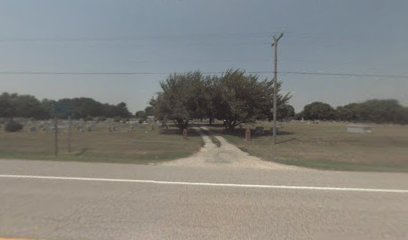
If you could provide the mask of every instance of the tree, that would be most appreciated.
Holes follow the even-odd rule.
[[[273,97],[273,82],[266,79],[261,81],[259,81],[258,75],[247,74],[243,71],[239,70],[228,70],[222,77],[218,79],[215,89],[216,93],[215,97],[216,107],[216,117],[219,119],[224,119],[227,128],[233,129],[240,124],[253,121],[257,119],[272,119]],[[291,96],[288,94],[284,95],[280,94],[278,96],[278,108],[280,108],[287,103]],[[281,83],[278,83],[278,93],[280,90]]]
[[[290,105],[288,103],[292,96],[288,93],[284,94],[279,93],[281,92],[282,82],[277,82],[277,106],[278,108],[277,115],[278,120],[286,119],[287,118],[291,118],[294,114],[294,108]],[[266,80],[262,82],[264,84],[263,88],[265,92],[265,99],[263,103],[262,112],[258,117],[259,120],[269,120],[269,121],[273,119],[273,93],[274,95],[273,86],[273,81],[268,81]]]
[[[400,123],[404,124],[408,123],[407,109],[400,105],[398,101],[394,99],[387,99],[381,100],[377,99],[373,99],[360,103],[354,103],[343,106],[338,108],[338,119],[345,121],[358,121],[363,122],[386,123]]]
[[[144,119],[146,116],[146,115],[145,111],[141,110],[142,111],[138,111],[135,113],[135,117],[140,119]]]
[[[20,117],[40,119],[46,118],[47,114],[45,110],[42,106],[40,101],[35,98],[34,96],[26,95],[17,95],[17,97],[16,98],[12,100],[16,110],[16,115]]]
[[[34,96],[3,93],[0,97],[0,117],[6,117],[10,118],[13,117],[23,117],[28,118],[43,119],[48,117],[48,114],[46,110],[42,105],[40,101],[37,100]]]
[[[358,103],[352,103],[342,106],[337,107],[336,110],[326,103],[316,102],[305,106],[304,111],[299,115],[305,119],[336,120],[355,122],[385,123],[408,124],[408,108],[403,106],[395,99],[373,99]]]
[[[353,103],[346,105],[337,107],[336,111],[337,113],[337,120],[346,121],[356,121],[360,118],[359,115],[359,109],[360,107],[358,103]]]
[[[336,112],[329,104],[321,102],[313,102],[313,103],[306,105],[302,113],[302,117],[308,120],[332,120],[336,119]]]
[[[294,107],[288,104],[283,104],[282,106],[281,104],[278,110],[278,119],[281,120],[287,120],[294,119],[295,117],[295,111]]]
[[[257,77],[254,75],[245,75],[245,72],[238,70],[229,70],[220,78],[219,78],[216,84],[216,89],[217,93],[215,97],[217,102],[216,111],[216,115],[218,119],[224,119],[225,125],[228,129],[232,129],[244,122],[255,121],[256,116],[260,114],[261,104],[263,93],[263,89],[261,89],[257,81]]]
[[[57,101],[48,99],[44,99],[41,101],[41,105],[43,109],[44,109],[47,114],[46,118],[44,119],[48,119],[52,117],[53,115],[54,117],[54,107],[56,103],[56,102]]]
[[[224,120],[226,127],[232,129],[241,123],[249,122],[259,119],[269,119],[273,117],[271,111],[273,104],[273,83],[267,79],[260,81],[257,75],[247,74],[243,71],[239,70],[229,70],[221,76],[204,76],[199,72],[195,72],[184,74],[174,74],[169,76],[167,80],[161,83],[162,90],[150,103],[154,110],[156,118],[162,120],[173,120],[180,129],[186,128],[191,119],[197,119],[210,118],[210,125],[215,118]],[[289,94],[283,95],[279,94],[278,99],[278,107],[285,106],[290,98]],[[291,109],[287,106],[282,108],[288,110],[288,115]],[[280,91],[281,83],[277,86]]]
[[[154,110],[152,106],[149,106],[145,108],[144,113],[146,116],[146,117],[149,116],[153,116],[154,114]]]
[[[129,111],[127,107],[127,104],[123,102],[122,102],[116,105],[116,116],[123,118],[127,118],[131,117],[131,113]]]
[[[0,117],[5,117],[7,118],[12,117],[16,115],[16,110],[14,106],[12,104],[10,100],[11,96],[9,93],[2,93],[4,94],[0,95]]]
[[[141,110],[142,111],[138,111],[135,113],[135,117],[139,120],[139,123],[142,123],[147,120],[147,116],[145,111]]]
[[[107,104],[103,104],[91,98],[75,98],[71,99],[65,98],[53,103],[55,104],[52,107],[52,115],[56,114],[59,118],[66,118],[70,116],[75,119],[86,118],[102,117],[113,118],[130,118],[131,114],[128,109],[126,103],[122,102],[116,105]]]
[[[164,120],[172,120],[181,129],[187,128],[191,119],[201,116],[201,108],[202,104],[201,101],[203,97],[200,94],[203,84],[203,75],[199,72],[192,72],[184,74],[171,74],[166,80],[160,84],[162,91],[154,98],[150,102],[154,110],[154,114],[157,119]]]
[[[11,120],[7,122],[4,129],[5,129],[6,132],[17,132],[23,129],[23,125],[13,120]]]
[[[122,102],[117,105],[103,104],[91,98],[71,98],[73,99],[65,98],[57,101],[46,99],[42,100],[41,102],[33,96],[29,95],[23,95],[4,93],[0,95],[0,117],[10,118],[15,117],[19,117],[39,119],[47,119],[53,116],[56,116],[60,118],[66,118],[70,116],[75,119],[93,117],[114,117],[127,118],[131,116],[131,114],[128,110],[126,104]]]

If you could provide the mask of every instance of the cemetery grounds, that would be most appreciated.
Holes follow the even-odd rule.
[[[291,122],[279,123],[278,144],[274,145],[271,131],[272,127],[272,123],[266,122],[244,125],[232,132],[229,132],[220,127],[212,127],[211,129],[214,134],[219,134],[223,136],[230,142],[234,144],[242,150],[265,160],[305,167],[321,169],[359,171],[383,171],[408,172],[408,126],[385,124],[364,124],[372,129],[372,133],[350,133],[346,131],[347,127],[350,123],[328,122],[307,122],[293,121]],[[251,141],[245,141],[245,130],[247,126],[251,128],[252,137]],[[263,133],[255,131],[256,127],[265,129]]]
[[[345,130],[350,123],[324,122],[317,123],[294,121],[290,122],[279,123],[278,144],[274,145],[271,133],[272,123],[265,122],[243,125],[232,131],[227,131],[220,125],[210,126],[210,133],[214,135],[220,135],[242,150],[262,159],[286,164],[312,168],[338,170],[367,171],[385,171],[408,172],[408,126],[384,124],[367,124],[372,129],[372,133],[350,133]],[[68,161],[138,163],[138,164],[155,163],[182,158],[193,155],[203,146],[203,142],[198,133],[190,129],[186,140],[182,135],[181,131],[171,125],[169,129],[164,129],[156,123],[142,124],[134,122],[116,122],[112,120],[100,121],[73,121],[71,135],[71,152],[68,151],[68,122],[64,120],[59,121],[58,145],[59,149],[58,158],[54,154],[54,141],[53,121],[24,121],[24,128],[21,132],[9,133],[4,131],[4,126],[0,126],[0,158],[5,159],[59,160]],[[252,141],[245,141],[245,131],[247,127],[251,128]],[[195,122],[195,125],[207,125],[202,122]],[[263,128],[263,132],[256,131],[256,127]],[[213,142],[219,147],[219,143]],[[214,137],[210,136],[213,141]]]
[[[2,125],[0,129],[0,158],[5,159],[55,160],[97,162],[138,163],[142,164],[149,163],[154,163],[188,156],[198,151],[201,147],[203,143],[199,135],[191,131],[187,139],[183,138],[178,129],[171,127],[168,129],[162,129],[156,123],[142,124],[135,122],[131,123],[115,122],[111,120],[103,121],[72,121],[71,140],[71,152],[68,151],[68,120],[59,120],[58,149],[58,158],[54,153],[54,125],[52,120],[47,121],[28,121],[24,122],[24,130],[13,133],[5,132]]]

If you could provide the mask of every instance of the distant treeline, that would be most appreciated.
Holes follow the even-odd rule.
[[[66,118],[70,116],[75,119],[99,117],[114,118],[127,118],[132,116],[127,107],[126,103],[121,103],[114,105],[101,103],[91,98],[74,98],[70,99],[66,98],[57,101],[53,100],[45,99],[41,101],[30,95],[21,95],[14,93],[13,94],[7,93],[0,94],[0,117],[5,118],[11,118],[16,117],[40,119],[48,119],[56,116],[60,118]]]
[[[110,118],[128,118],[132,116],[127,107],[126,103],[120,103],[116,105],[101,103],[91,98],[74,98],[70,99],[66,98],[57,101],[53,100],[45,99],[41,101],[30,95],[21,95],[14,93],[4,93],[0,95],[0,118],[12,118],[17,117],[39,119],[48,119],[56,116],[60,118],[66,118],[70,116],[74,119],[82,119],[99,117]],[[408,124],[408,108],[401,105],[397,100],[391,99],[374,99],[359,103],[353,103],[335,108],[326,103],[320,102],[314,102],[305,106],[303,111],[295,115],[296,119],[315,120],[326,120],[356,122],[389,123],[404,124]],[[221,88],[219,86],[206,94],[198,93],[192,94],[190,99],[186,95],[187,91],[183,91],[182,99],[190,103],[195,102],[191,99],[216,94]],[[295,114],[293,108],[286,110],[280,107],[279,114],[286,116],[278,119],[288,119]],[[152,107],[147,107],[145,111],[140,111],[136,113],[136,117],[143,119],[148,115],[152,115],[154,111]],[[167,115],[179,113],[177,107],[173,106],[168,108]],[[217,106],[214,104],[208,104],[201,107],[193,106],[195,111],[206,109],[210,106]],[[173,102],[169,100],[165,100],[167,105]],[[236,111],[241,112],[244,110],[240,108]],[[223,114],[229,111],[222,109]],[[240,99],[241,102],[249,99]],[[285,102],[289,99],[286,97]],[[230,98],[229,102],[233,102]]]
[[[374,99],[359,103],[353,103],[335,108],[326,103],[320,102],[315,102],[305,106],[303,111],[297,115],[297,119],[314,120],[333,120],[338,121],[361,122],[381,123],[385,123],[408,124],[408,108],[401,105],[397,100],[391,99],[386,99],[382,100]]]

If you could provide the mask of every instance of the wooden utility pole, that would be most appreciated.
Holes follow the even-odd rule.
[[[56,115],[54,118],[54,152],[55,156],[58,156],[59,149],[58,148],[58,121]]]
[[[278,91],[277,86],[278,88],[278,44],[279,40],[283,37],[283,33],[282,32],[279,36],[275,36],[273,37],[274,43],[273,41],[272,46],[274,49],[274,77],[273,82],[274,80],[273,97],[273,136],[274,144],[278,143],[277,142],[277,106],[278,96],[277,98]]]
[[[71,140],[72,120],[70,115],[68,118],[68,119],[67,140],[67,147],[68,153],[71,153]]]

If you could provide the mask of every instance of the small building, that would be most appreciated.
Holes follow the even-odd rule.
[[[372,128],[370,126],[362,125],[348,125],[347,128],[347,132],[350,133],[357,133],[359,134],[370,133],[372,132]]]

